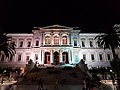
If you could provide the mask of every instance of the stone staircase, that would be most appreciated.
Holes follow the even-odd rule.
[[[45,82],[43,83],[48,84],[53,84],[55,83],[55,79],[58,78],[59,83],[62,84],[62,80],[65,79],[66,79],[65,85],[66,84],[80,84],[83,77],[89,76],[87,74],[82,71],[79,67],[75,67],[69,68],[71,67],[58,68],[60,67],[56,68],[51,67],[49,68],[38,68],[34,69],[30,72],[26,73],[25,77],[23,78],[23,82],[21,82],[22,85],[22,83],[26,84],[24,83],[28,84],[33,83],[31,84],[36,84],[37,81],[41,78],[45,80]],[[20,82],[19,83],[20,85]]]

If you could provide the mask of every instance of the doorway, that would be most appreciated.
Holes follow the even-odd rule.
[[[62,54],[63,64],[68,64],[69,63],[68,58],[68,52],[63,52]]]
[[[45,52],[45,59],[44,64],[50,64],[50,52]]]
[[[60,64],[59,63],[59,53],[56,51],[53,53],[54,59],[53,63],[56,65]]]

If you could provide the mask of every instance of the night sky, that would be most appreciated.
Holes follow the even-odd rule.
[[[71,27],[78,27],[80,28],[82,32],[93,33],[105,32],[106,29],[108,31],[107,27],[111,27],[115,24],[120,24],[120,1],[118,0],[62,0],[54,0],[56,1],[50,0],[26,0],[0,0],[0,27],[4,32],[15,33],[31,33],[34,26],[35,27],[42,27],[57,24],[66,26]]]

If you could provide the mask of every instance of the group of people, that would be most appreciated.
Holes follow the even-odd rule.
[[[47,88],[45,89],[44,86],[44,79],[40,78],[37,83],[38,85],[38,90],[42,90],[47,90]]]
[[[96,86],[93,79],[87,78],[83,78],[82,80],[81,87],[82,85],[82,90],[96,90]]]
[[[93,73],[92,77],[87,77],[82,79],[82,85],[81,83],[82,89],[83,90],[96,90],[97,87],[101,87],[101,85],[102,85],[100,81],[102,80],[96,75],[94,74]]]

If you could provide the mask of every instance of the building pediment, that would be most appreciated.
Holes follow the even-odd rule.
[[[59,31],[63,31],[63,32],[76,32],[78,30],[79,32],[80,30],[78,30],[78,27],[67,27],[67,26],[57,25],[56,23],[55,25],[46,26],[46,27],[34,27],[34,30],[31,31],[35,33],[39,33],[39,32],[51,32],[51,31],[55,31],[55,32],[57,31],[58,33]],[[76,29],[77,29],[77,30]]]
[[[42,29],[73,29],[73,28],[65,26],[57,25],[52,25],[50,26],[42,27]]]

